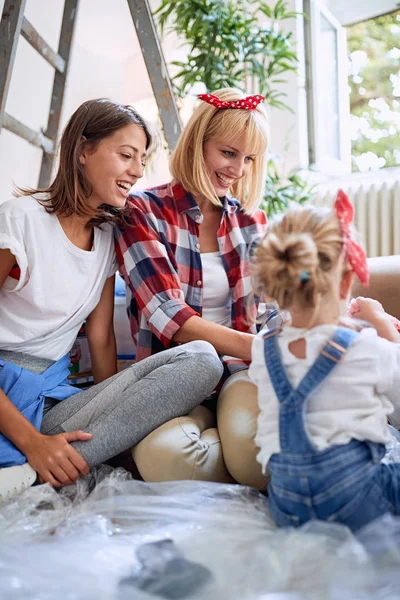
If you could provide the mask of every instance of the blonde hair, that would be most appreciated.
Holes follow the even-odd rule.
[[[270,221],[267,231],[255,253],[253,271],[257,283],[268,297],[275,299],[281,309],[290,309],[294,305],[303,308],[316,308],[321,295],[327,292],[332,284],[332,271],[338,262],[343,250],[343,240],[339,222],[335,213],[331,210],[309,206],[290,209],[287,213]]]
[[[216,206],[222,206],[215,192],[206,168],[203,151],[204,142],[212,138],[222,140],[229,145],[234,145],[238,138],[245,137],[246,143],[253,148],[256,155],[249,174],[233,184],[230,191],[232,195],[239,200],[244,211],[248,214],[253,213],[259,205],[263,196],[267,164],[267,150],[269,134],[268,121],[265,108],[261,102],[255,110],[235,109],[219,109],[201,100],[184,130],[170,159],[170,170],[173,178],[180,182],[187,191],[194,195],[201,195],[207,198]],[[217,97],[227,101],[241,99],[247,97],[240,91],[233,88],[226,88],[212,93]]]

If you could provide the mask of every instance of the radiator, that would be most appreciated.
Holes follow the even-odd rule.
[[[400,254],[400,181],[395,179],[382,181],[378,179],[372,182],[340,185],[319,186],[313,198],[312,203],[318,206],[332,206],[338,189],[341,188],[349,197],[355,208],[355,225],[361,237],[361,241],[369,257]]]

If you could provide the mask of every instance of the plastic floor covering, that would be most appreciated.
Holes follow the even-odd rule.
[[[189,598],[195,600],[366,600],[392,600],[400,598],[400,518],[387,516],[369,525],[355,536],[345,527],[314,521],[297,530],[277,530],[268,513],[267,499],[260,493],[243,486],[190,481],[149,484],[133,480],[124,470],[102,467],[86,478],[58,492],[47,485],[32,487],[16,498],[0,506],[0,600],[135,600],[165,598]],[[400,460],[400,442],[394,437],[387,456],[387,460]]]

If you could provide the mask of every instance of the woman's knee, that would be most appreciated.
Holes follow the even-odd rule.
[[[259,411],[256,388],[249,380],[246,371],[231,376],[222,389],[218,400],[217,413],[218,427],[221,440],[224,459],[227,469],[236,481],[244,485],[249,485],[258,489],[264,489],[267,483],[267,478],[262,472],[262,468],[256,458],[259,451],[254,439],[257,431],[257,422]]]
[[[203,406],[199,406],[190,412],[187,416],[175,418],[159,427],[147,436],[131,451],[140,474],[145,481],[165,481],[189,479],[222,482],[233,482],[224,464],[222,455],[220,439],[211,412]]]
[[[180,346],[181,349],[184,349],[187,354],[195,359],[195,368],[200,378],[204,378],[208,385],[213,386],[209,393],[211,393],[217,385],[223,374],[223,365],[214,347],[208,342],[199,340],[197,341],[193,341]]]
[[[213,364],[218,371],[222,375],[223,371],[223,367],[218,355],[213,345],[206,341],[200,340],[196,340],[182,345],[180,348],[184,349],[190,354],[194,354],[197,360],[204,361],[208,364]]]

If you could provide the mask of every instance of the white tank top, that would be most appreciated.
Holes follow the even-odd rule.
[[[203,304],[202,317],[207,320],[227,327],[231,327],[231,295],[227,275],[223,265],[222,258],[219,252],[201,253],[201,257],[203,274]]]

